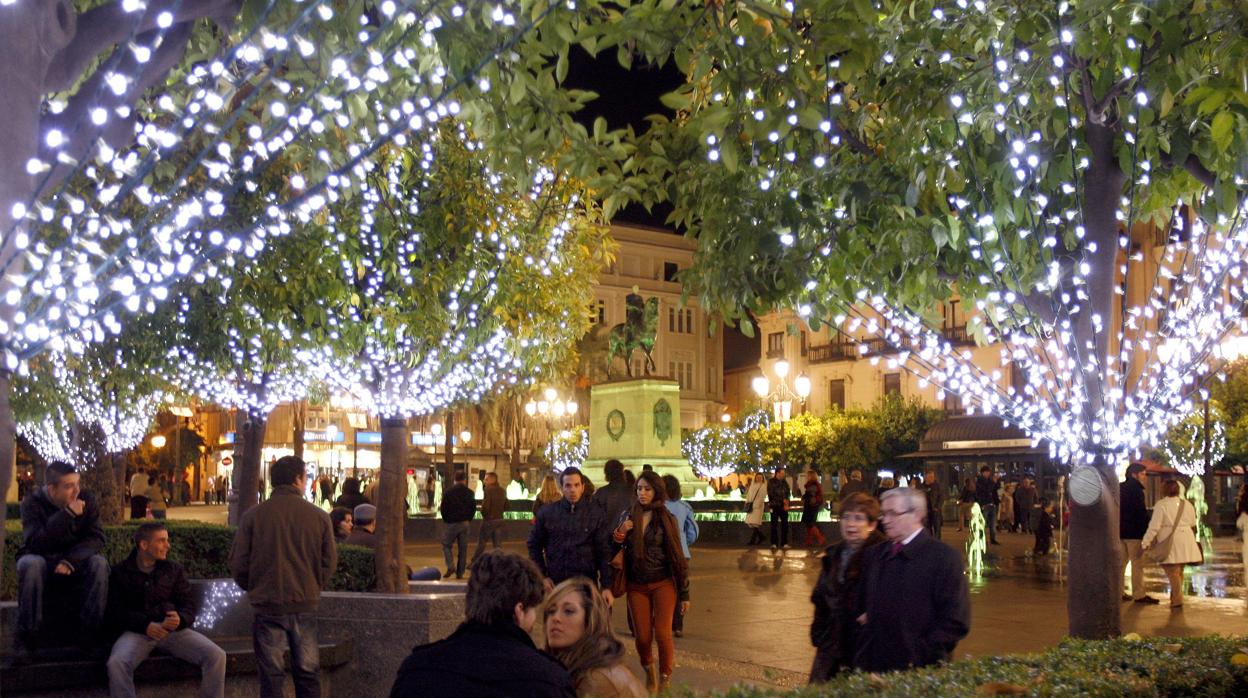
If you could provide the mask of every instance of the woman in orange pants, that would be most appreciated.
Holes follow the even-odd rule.
[[[635,644],[647,679],[647,689],[653,694],[669,688],[674,662],[673,620],[678,602],[683,612],[687,612],[689,602],[687,565],[680,543],[681,533],[674,518],[664,505],[665,487],[657,474],[647,471],[637,478],[636,497],[631,510],[616,529],[613,536],[616,546],[623,549],[623,573],[626,579],[627,601],[634,623]],[[651,645],[658,641],[659,668],[656,673]]]

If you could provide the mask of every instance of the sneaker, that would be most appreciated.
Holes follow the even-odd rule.
[[[1160,600],[1149,596],[1145,596],[1137,599],[1134,599],[1134,603],[1141,604],[1155,605],[1160,604]]]

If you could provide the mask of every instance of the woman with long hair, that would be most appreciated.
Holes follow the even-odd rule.
[[[572,677],[577,696],[601,698],[642,698],[647,694],[632,672],[623,665],[624,645],[612,632],[610,609],[594,583],[583,577],[575,577],[560,583],[548,595],[542,607],[544,649],[562,662]]]
[[[1155,557],[1167,575],[1170,585],[1170,606],[1172,610],[1181,608],[1183,604],[1184,569],[1187,564],[1201,564],[1203,556],[1196,539],[1194,529],[1197,524],[1196,514],[1190,503],[1181,496],[1180,483],[1175,480],[1168,480],[1162,484],[1163,498],[1155,504],[1148,528],[1141,543],[1145,552],[1157,547]]]
[[[647,681],[647,689],[653,694],[669,688],[675,658],[673,632],[673,619],[679,603],[682,613],[687,613],[689,602],[687,565],[680,543],[681,532],[675,519],[665,506],[665,488],[659,476],[650,470],[639,475],[635,488],[636,496],[632,509],[612,535],[618,549],[623,549],[623,569],[628,607],[634,622],[636,647]],[[659,647],[659,665],[657,673],[651,648],[656,641]]]
[[[534,502],[533,513],[535,517],[538,511],[545,505],[560,500],[562,495],[554,475],[550,474],[545,476],[542,485]]]
[[[765,539],[761,529],[766,507],[766,498],[767,492],[765,475],[757,473],[748,488],[745,497],[745,503],[746,511],[745,522],[751,530],[751,535],[747,545],[751,546],[763,543]]]

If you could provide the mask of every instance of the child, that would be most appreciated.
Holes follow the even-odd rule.
[[[1054,521],[1052,504],[1045,498],[1041,498],[1040,503],[1041,511],[1038,522],[1035,527],[1035,543],[1034,552],[1036,556],[1047,555],[1051,546],[1053,525]]]

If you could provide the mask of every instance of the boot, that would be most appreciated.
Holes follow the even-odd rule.
[[[661,675],[658,690],[659,694],[666,694],[671,688],[671,675]]]
[[[643,665],[643,670],[646,677],[646,689],[649,694],[654,695],[658,693],[659,689],[659,680],[656,666],[653,663],[648,665]]]

